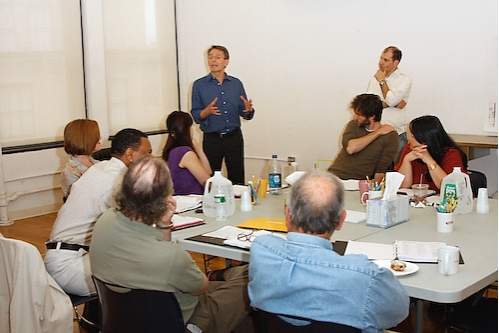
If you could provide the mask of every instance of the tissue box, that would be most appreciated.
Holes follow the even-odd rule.
[[[409,200],[408,196],[397,196],[397,199],[387,200],[367,200],[366,203],[367,207],[366,220],[366,225],[386,228],[409,220]]]

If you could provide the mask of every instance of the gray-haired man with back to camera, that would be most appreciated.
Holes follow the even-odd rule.
[[[198,267],[188,252],[176,243],[171,242],[171,220],[176,208],[176,203],[173,197],[173,182],[166,162],[161,158],[146,157],[132,164],[124,177],[123,184],[116,197],[118,208],[109,209],[97,221],[92,239],[90,252],[92,273],[105,282],[116,284],[124,287],[173,292],[178,300],[188,332],[223,333],[230,333],[249,312],[249,300],[247,294],[248,270],[247,265],[232,267],[218,272],[216,281],[206,276]]]
[[[364,255],[340,255],[333,251],[330,239],[334,231],[340,230],[346,216],[344,208],[344,188],[339,178],[328,172],[317,170],[306,174],[291,187],[285,216],[288,233],[286,240],[274,235],[265,235],[256,238],[251,247],[248,291],[252,306],[265,311],[281,315],[282,319],[298,326],[304,326],[309,322],[290,317],[306,318],[317,321],[337,323],[358,328],[365,332],[377,332],[382,329],[395,326],[407,317],[409,309],[409,297],[404,288],[394,275],[387,268],[380,268]]]

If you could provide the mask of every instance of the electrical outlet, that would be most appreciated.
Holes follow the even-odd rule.
[[[288,156],[287,160],[287,164],[290,166],[292,165],[290,164],[296,161],[296,157],[292,156]]]

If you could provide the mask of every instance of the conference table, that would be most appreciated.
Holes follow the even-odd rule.
[[[483,215],[477,214],[474,208],[472,213],[465,215],[456,215],[454,221],[454,231],[450,233],[439,233],[436,229],[436,212],[433,207],[419,208],[409,207],[409,221],[385,229],[366,225],[365,221],[356,224],[344,222],[342,229],[332,234],[331,241],[347,241],[351,240],[374,243],[391,244],[396,240],[435,242],[441,242],[459,247],[464,261],[460,266],[458,274],[446,276],[439,273],[437,264],[427,263],[417,263],[419,270],[413,274],[397,277],[408,293],[416,302],[416,332],[422,332],[423,312],[423,300],[441,303],[457,303],[478,292],[498,279],[498,211],[497,200],[489,199],[490,213]],[[249,262],[249,251],[236,247],[216,245],[197,241],[189,240],[190,237],[217,230],[226,225],[236,226],[247,220],[260,217],[284,219],[284,207],[286,190],[280,196],[268,195],[249,212],[241,212],[238,207],[240,201],[236,199],[236,213],[222,222],[191,211],[181,214],[196,217],[204,217],[206,224],[173,232],[172,241],[178,242],[185,250],[242,261]],[[346,191],[345,210],[364,211],[366,206],[360,203],[358,191]]]

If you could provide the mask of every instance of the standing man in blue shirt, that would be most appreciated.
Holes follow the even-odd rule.
[[[229,63],[229,52],[225,47],[213,44],[208,51],[208,63],[210,70],[210,74],[195,81],[192,90],[192,108],[191,113],[196,123],[200,124],[200,129],[204,132],[203,141],[203,149],[209,161],[212,171],[220,171],[224,157],[229,179],[235,184],[245,184],[244,169],[244,139],[240,128],[241,124],[240,116],[248,121],[253,118],[255,111],[252,106],[252,100],[248,100],[242,83],[239,79],[226,74],[225,69]]]
[[[286,226],[288,230],[287,239],[272,235],[259,236],[251,243],[248,291],[252,307],[280,315],[282,319],[296,326],[303,326],[310,322],[295,317],[325,322],[331,322],[359,328],[364,332],[374,332],[395,326],[407,317],[409,310],[409,296],[397,278],[386,268],[380,268],[365,255],[351,254],[342,256],[333,251],[330,239],[334,231],[340,230],[346,216],[344,208],[344,188],[339,178],[325,171],[316,170],[302,176],[291,188],[285,211]]]

